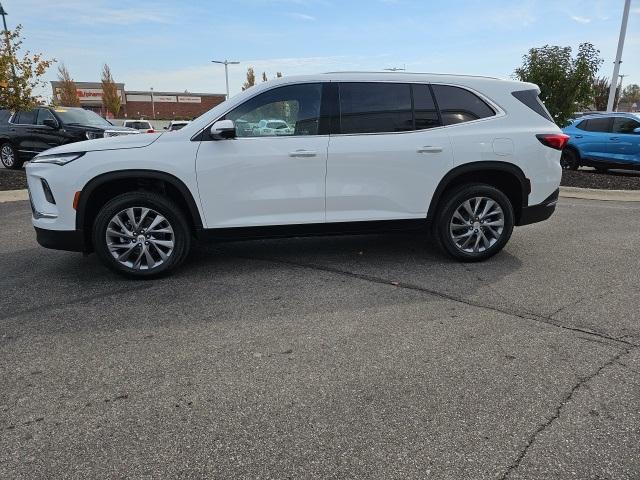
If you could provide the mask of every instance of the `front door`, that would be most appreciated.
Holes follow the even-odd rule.
[[[310,83],[277,87],[253,97],[225,115],[225,119],[234,120],[237,138],[226,140],[203,140],[198,150],[196,164],[198,186],[207,228],[217,228],[319,223],[325,222],[325,182],[328,140],[328,135],[319,135],[319,125],[322,83]]]

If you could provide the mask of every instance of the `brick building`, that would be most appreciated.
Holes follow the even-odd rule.
[[[122,118],[169,119],[191,119],[201,114],[225,100],[225,94],[150,91],[126,91],[123,83],[116,83],[117,88],[121,101],[121,109],[118,117]],[[82,107],[93,111],[105,117],[109,116],[102,103],[102,88],[100,82],[76,82],[77,92]],[[59,99],[59,82],[53,80],[51,84],[54,98]]]

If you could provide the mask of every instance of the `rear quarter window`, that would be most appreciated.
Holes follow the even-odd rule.
[[[444,85],[434,85],[432,86],[438,107],[441,113],[442,121],[444,125],[449,125],[471,121],[494,116],[496,113],[485,101],[473,93],[465,89],[459,87]]]
[[[515,98],[535,112],[544,118],[550,121],[555,123],[553,119],[541,100],[540,99],[536,90],[522,90],[512,92],[512,94]]]

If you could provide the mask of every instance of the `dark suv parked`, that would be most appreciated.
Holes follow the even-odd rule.
[[[140,133],[134,129],[115,126],[94,112],[80,108],[62,107],[58,108],[50,107],[40,107],[33,110],[17,112],[13,114],[6,110],[0,110],[0,160],[5,167],[13,169],[20,168],[24,162],[45,150],[64,144],[86,140],[126,134],[136,134]]]

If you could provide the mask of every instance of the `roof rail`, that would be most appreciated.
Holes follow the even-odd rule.
[[[377,74],[400,75],[420,75],[443,76],[469,77],[474,78],[482,78],[496,80],[503,80],[497,77],[476,75],[445,73],[418,72],[396,71],[331,71],[329,72],[325,72],[322,74]]]

